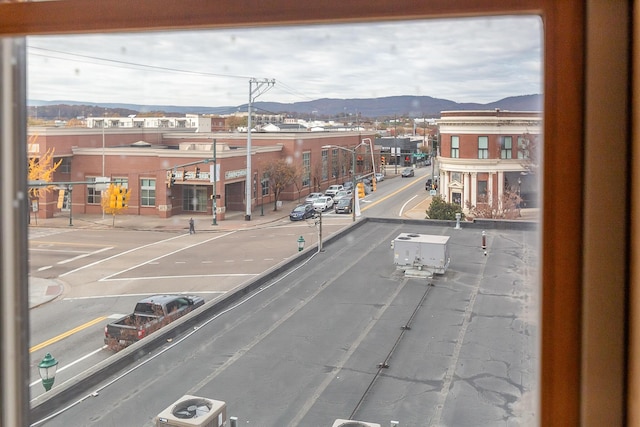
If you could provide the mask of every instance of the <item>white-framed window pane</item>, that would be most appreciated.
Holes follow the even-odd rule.
[[[488,137],[486,136],[479,136],[478,139],[478,158],[481,159],[488,159]]]
[[[154,207],[156,198],[156,179],[141,179],[140,193],[141,201],[141,206],[150,207]]]
[[[96,177],[86,177],[86,181],[90,183],[87,186],[87,204],[101,204],[101,191],[97,190],[95,185]]]
[[[512,157],[512,137],[510,136],[505,136],[501,138],[501,159],[511,159]]]
[[[306,187],[310,186],[311,164],[310,160],[311,154],[310,152],[307,152],[303,153],[303,168],[302,187]]]
[[[459,158],[459,137],[457,136],[452,136],[451,139],[451,158]]]

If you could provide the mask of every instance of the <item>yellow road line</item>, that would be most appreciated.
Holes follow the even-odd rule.
[[[61,340],[74,334],[80,331],[103,321],[107,319],[104,315],[103,317],[99,317],[75,328],[65,332],[44,342],[34,346],[30,348],[29,352],[32,353]]]
[[[419,177],[408,184],[393,192],[373,202],[362,208],[361,207],[361,211],[364,211],[378,204],[399,193],[421,181],[425,178]]]

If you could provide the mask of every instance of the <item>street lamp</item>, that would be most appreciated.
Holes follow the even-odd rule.
[[[351,149],[345,147],[334,145],[327,145],[320,147],[324,149],[334,148],[343,150],[352,153],[352,196],[353,200],[352,213],[352,219],[354,223],[356,220],[355,204],[356,190],[357,192],[356,185],[356,149],[360,146],[365,144],[364,142],[360,142],[357,146]]]
[[[305,238],[304,240],[303,236],[300,236],[297,240],[298,246],[298,250],[299,252],[303,250],[304,248],[305,242]]]
[[[54,382],[58,363],[58,361],[49,354],[51,353],[47,353],[38,366],[39,370],[39,374],[42,380],[42,383],[46,391],[50,390]]]

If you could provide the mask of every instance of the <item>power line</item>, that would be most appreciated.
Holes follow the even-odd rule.
[[[104,58],[88,55],[79,54],[52,49],[44,48],[33,46],[28,46],[29,49],[33,49],[81,58],[121,65],[137,67],[144,69],[187,74],[208,76],[243,79],[249,79],[252,77],[237,75],[231,75],[216,73],[180,69],[176,68],[150,65],[118,60]],[[33,55],[47,57],[62,60],[70,60],[79,61],[76,59],[72,59],[33,53]]]
[[[194,75],[250,80],[254,77],[248,76],[224,74],[218,73],[188,70],[177,68],[151,65],[127,61],[118,60],[89,55],[75,53],[59,50],[34,46],[27,46],[31,50],[42,51],[72,57],[68,58],[42,53],[30,52],[30,55],[66,61],[71,61],[91,64],[96,65],[104,65],[117,68],[137,70],[143,70],[163,72]],[[287,94],[292,95],[305,101],[312,101],[316,99],[302,93],[278,79],[278,84],[277,89]]]

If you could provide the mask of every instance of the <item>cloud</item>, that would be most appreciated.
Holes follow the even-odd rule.
[[[276,87],[259,97],[261,101],[294,102],[325,98],[363,98],[402,95],[424,95],[461,102],[490,102],[506,97],[540,92],[542,79],[542,27],[539,17],[531,16],[342,25],[131,34],[28,37],[28,99],[184,105],[226,106],[248,103],[249,78],[276,78]]]

